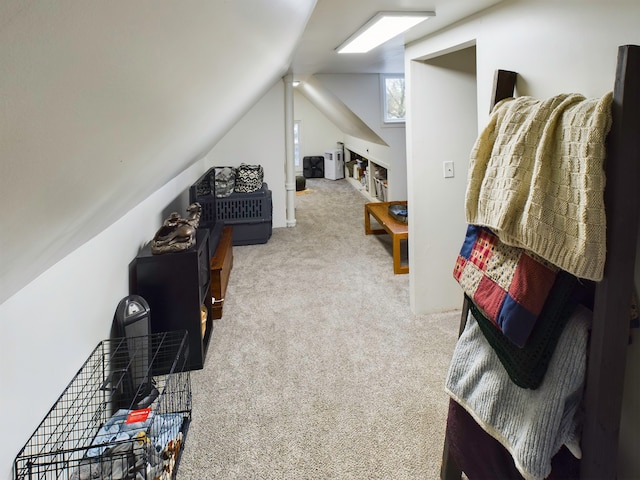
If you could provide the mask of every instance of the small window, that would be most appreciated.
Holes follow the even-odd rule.
[[[295,120],[294,123],[294,130],[293,134],[294,146],[294,164],[296,171],[301,170],[300,153],[301,120]]]
[[[381,83],[383,111],[383,119],[384,123],[400,123],[405,122],[405,82],[404,75],[400,74],[381,75]]]

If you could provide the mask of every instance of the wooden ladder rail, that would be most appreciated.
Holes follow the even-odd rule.
[[[638,197],[640,149],[640,46],[626,45],[619,47],[612,108],[612,127],[607,140],[605,204],[607,213],[607,256],[603,280],[599,282],[596,287],[592,329],[590,342],[584,399],[585,413],[582,441],[581,479],[598,480],[616,478],[618,443],[624,385],[624,377],[629,329],[629,302],[633,291],[636,245],[638,230]]]
[[[514,95],[517,77],[517,73],[512,71],[504,70],[495,70],[490,111],[499,102]],[[449,450],[449,439],[445,433],[445,438],[442,463],[440,476],[442,480],[460,480],[462,472],[453,459]],[[465,327],[469,309],[469,303],[466,297],[464,297],[458,335],[461,335]]]

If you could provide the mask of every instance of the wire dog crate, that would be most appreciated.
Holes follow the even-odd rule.
[[[91,479],[114,480],[166,480],[175,478],[177,466],[191,418],[191,386],[188,365],[188,340],[186,331],[174,331],[135,337],[105,340],[98,345],[78,372],[17,456],[14,465],[15,480],[78,480]]]

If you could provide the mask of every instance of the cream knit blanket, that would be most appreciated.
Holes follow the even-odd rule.
[[[487,126],[478,138],[471,153],[469,176],[466,195],[466,218],[468,223],[488,227],[496,233],[502,242],[532,251],[553,264],[577,276],[597,281],[602,279],[606,253],[606,221],[603,195],[605,183],[603,164],[605,156],[605,139],[611,125],[611,108],[612,94],[608,93],[599,99],[589,99],[577,94],[563,94],[544,100],[523,97],[503,100],[495,106]]]

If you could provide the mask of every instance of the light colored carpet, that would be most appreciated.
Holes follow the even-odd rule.
[[[409,306],[409,275],[393,275],[390,237],[364,235],[364,197],[343,180],[307,179],[311,193],[296,197],[297,227],[275,229],[268,244],[234,247],[234,260],[222,319],[216,321],[204,369],[192,373],[193,418],[178,471],[178,480],[227,479],[436,479],[439,475],[448,399],[442,387],[457,335],[459,312],[419,316],[411,314]]]

